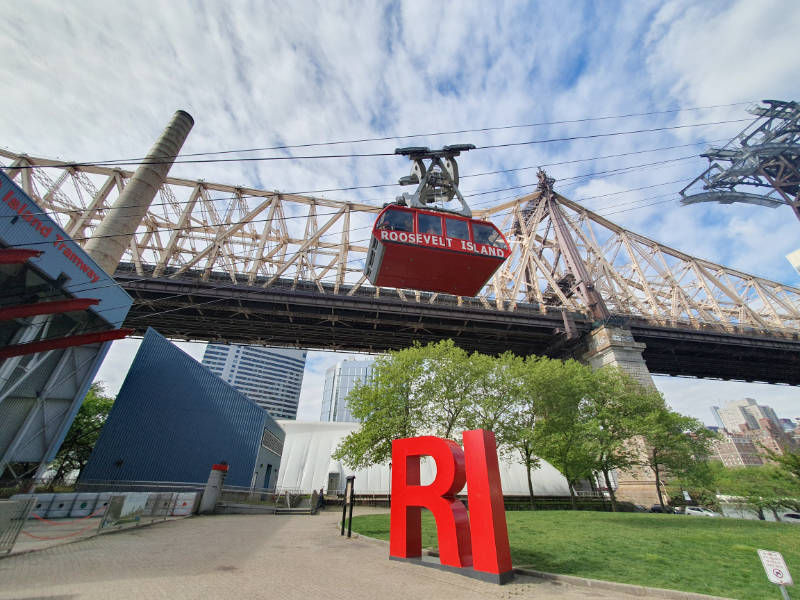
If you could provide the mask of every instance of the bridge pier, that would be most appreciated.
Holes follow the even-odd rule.
[[[636,342],[630,330],[623,327],[605,325],[591,331],[582,353],[576,357],[579,361],[589,365],[595,370],[607,366],[618,367],[645,387],[656,388],[643,358],[642,354],[646,346],[642,343]]]
[[[607,366],[617,367],[644,386],[655,389],[655,385],[642,355],[646,345],[635,341],[630,330],[624,327],[605,325],[590,332],[585,346],[575,353],[575,358],[597,370]],[[618,500],[630,502],[648,507],[659,502],[656,487],[655,473],[648,466],[635,466],[628,470],[616,472],[617,482],[616,496]],[[638,436],[628,441],[629,446],[639,455],[645,456],[648,451],[644,438]]]

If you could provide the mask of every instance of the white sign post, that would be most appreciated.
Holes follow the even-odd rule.
[[[794,584],[783,557],[779,552],[763,550],[757,551],[763,565],[769,581],[779,586],[784,599],[789,600],[788,592],[786,591],[785,586]]]

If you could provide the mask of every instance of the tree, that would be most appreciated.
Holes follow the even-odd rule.
[[[344,462],[352,468],[357,469],[388,462],[391,458],[391,443],[393,439],[418,436],[425,426],[425,410],[419,392],[419,381],[424,370],[425,350],[418,344],[412,347],[380,357],[376,360],[370,380],[359,384],[348,394],[347,401],[352,415],[362,423],[361,428],[345,437],[334,452],[333,457]]]
[[[89,458],[114,401],[113,397],[107,395],[102,382],[96,382],[91,385],[83,402],[65,437],[64,441],[50,467],[55,469],[55,474],[51,481],[51,488],[58,482],[62,481],[70,473],[76,470],[80,471],[84,468]]]
[[[759,519],[764,520],[764,510],[771,510],[776,520],[780,520],[776,511],[781,508],[800,509],[800,480],[777,465],[764,465],[755,467],[722,468],[717,477],[717,487],[721,493],[742,498],[746,504],[758,513]]]
[[[517,461],[525,467],[531,508],[535,508],[532,472],[540,466],[541,461],[536,455],[536,439],[533,433],[537,418],[538,402],[535,389],[526,385],[528,369],[538,360],[534,356],[526,359],[505,352],[494,364],[492,382],[477,409],[490,416],[480,420],[473,421],[473,426],[495,431],[500,451],[513,460]]]
[[[656,480],[656,486],[660,505],[664,506],[662,490],[662,479],[666,473],[692,481],[699,485],[711,475],[707,461],[710,450],[710,442],[716,435],[706,428],[699,420],[679,414],[664,406],[644,416],[642,423],[647,449],[645,464],[653,470]]]
[[[361,468],[390,461],[392,440],[425,434],[458,440],[462,431],[473,426],[502,428],[498,422],[507,410],[502,407],[503,363],[491,357],[477,353],[469,355],[449,339],[424,346],[418,344],[406,349],[389,353],[376,361],[371,380],[360,384],[348,395],[347,402],[353,416],[361,421],[361,428],[345,437],[332,456],[353,468]]]
[[[638,456],[629,440],[642,432],[642,417],[665,407],[664,400],[657,390],[643,386],[618,368],[605,367],[592,373],[591,383],[592,389],[586,400],[584,410],[591,425],[588,429],[588,434],[592,436],[597,446],[597,463],[594,470],[603,474],[610,497],[613,511],[617,509],[616,498],[610,478],[610,472],[616,469],[623,470],[628,469],[638,462]]]
[[[532,397],[537,419],[533,431],[533,443],[538,455],[546,460],[559,470],[568,482],[572,509],[576,508],[574,487],[580,479],[590,477],[596,463],[598,448],[590,432],[592,424],[587,417],[585,400],[591,389],[592,368],[572,360],[562,361],[545,358],[536,358],[526,362],[525,385]]]
[[[788,447],[784,447],[781,455],[769,449],[765,448],[768,458],[775,462],[788,473],[799,479],[800,479],[800,452],[793,452]]]

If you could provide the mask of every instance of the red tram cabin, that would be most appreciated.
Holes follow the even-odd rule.
[[[379,215],[373,228],[364,271],[369,281],[375,286],[401,288],[444,293],[462,296],[475,296],[510,254],[508,243],[496,226],[490,222],[473,219],[454,214],[422,210],[389,204]]]

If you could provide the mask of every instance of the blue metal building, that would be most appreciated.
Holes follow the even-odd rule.
[[[284,431],[266,411],[152,329],[148,329],[90,458],[81,475],[79,483],[98,481],[148,481],[202,483],[206,481],[213,464],[227,462],[229,467],[225,485],[265,488],[275,487],[284,438]]]

